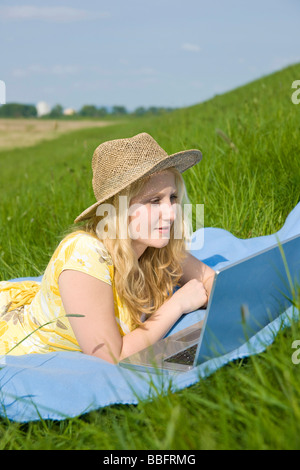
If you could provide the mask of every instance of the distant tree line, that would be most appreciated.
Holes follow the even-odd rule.
[[[129,112],[124,106],[112,106],[111,108],[105,107],[97,107],[93,105],[84,105],[79,111],[74,113],[73,116],[83,117],[100,118],[111,115],[115,116],[134,115],[138,116],[149,115],[157,115],[173,111],[175,108],[156,107],[152,106],[147,108],[145,107],[138,107],[133,112]],[[33,118],[38,116],[36,107],[35,105],[14,103],[8,103],[0,106],[0,117],[11,118]],[[60,104],[56,104],[49,113],[42,116],[45,118],[59,118],[64,116],[64,109]]]
[[[0,117],[18,118],[21,117],[29,118],[36,117],[37,115],[37,111],[35,106],[34,105],[30,105],[14,103],[8,103],[1,106],[0,107]]]

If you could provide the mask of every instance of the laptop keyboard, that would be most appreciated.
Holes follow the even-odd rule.
[[[194,361],[195,356],[198,344],[196,344],[178,353],[177,353],[164,360],[164,362],[175,363],[183,364],[188,365],[192,365]]]

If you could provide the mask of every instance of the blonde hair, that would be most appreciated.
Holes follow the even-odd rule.
[[[142,255],[138,259],[132,247],[130,236],[123,239],[118,237],[119,231],[124,231],[124,227],[128,227],[128,211],[131,199],[137,195],[151,176],[142,177],[115,195],[106,200],[103,204],[111,204],[115,209],[115,214],[108,214],[105,218],[106,224],[116,223],[116,237],[109,238],[99,231],[99,223],[104,216],[94,215],[87,220],[78,229],[78,224],[71,232],[82,230],[100,239],[111,257],[114,267],[114,281],[116,290],[123,304],[127,306],[134,324],[142,326],[141,314],[151,315],[164,303],[167,298],[173,294],[174,287],[179,286],[178,282],[183,273],[182,263],[187,254],[187,246],[191,239],[192,233],[192,222],[184,217],[183,206],[189,201],[184,181],[180,172],[175,167],[166,169],[175,175],[175,183],[177,190],[177,204],[181,206],[180,219],[181,238],[174,238],[174,222],[172,225],[169,242],[165,247],[159,248],[148,246]],[[127,211],[120,210],[119,201],[119,196],[127,196]]]

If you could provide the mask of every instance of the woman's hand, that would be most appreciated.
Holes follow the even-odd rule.
[[[203,283],[197,279],[191,279],[174,293],[172,297],[181,308],[182,314],[188,313],[198,309],[202,307],[206,307],[208,300],[208,295]]]

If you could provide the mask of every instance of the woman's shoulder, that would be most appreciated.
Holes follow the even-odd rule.
[[[60,251],[66,253],[70,254],[75,250],[83,254],[93,254],[93,253],[99,257],[99,261],[104,262],[110,265],[112,264],[112,259],[110,255],[103,242],[95,235],[91,233],[81,230],[66,235],[60,243]]]

